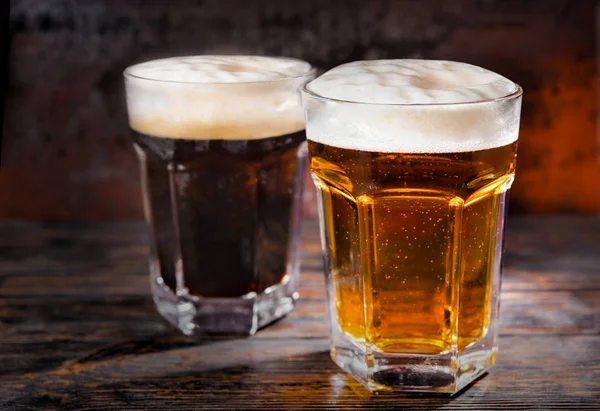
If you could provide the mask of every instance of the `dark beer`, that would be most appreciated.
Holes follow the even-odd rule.
[[[304,61],[288,58],[252,56],[217,56],[205,55],[167,58],[134,65],[125,70],[125,80],[129,123],[134,132],[134,142],[140,161],[146,218],[151,229],[150,271],[153,298],[159,312],[185,334],[252,334],[291,311],[298,296],[297,289],[299,270],[299,236],[304,175],[307,153],[304,129],[304,119],[299,89],[315,75],[312,67]]]
[[[149,204],[149,217],[155,237],[154,254],[165,285],[173,291],[183,290],[193,296],[204,297],[240,297],[252,292],[261,293],[270,287],[279,284],[286,274],[290,239],[293,222],[293,202],[301,196],[302,181],[296,176],[302,176],[303,162],[296,163],[298,149],[305,139],[304,130],[293,134],[256,140],[188,140],[153,137],[137,133],[135,141],[141,160],[145,193]],[[179,283],[177,277],[178,270],[182,274]]]

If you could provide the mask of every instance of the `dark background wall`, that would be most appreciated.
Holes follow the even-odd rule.
[[[142,218],[137,162],[129,140],[121,74],[126,65],[158,57],[186,54],[235,53],[292,56],[308,60],[322,70],[352,60],[382,58],[428,58],[460,60],[490,68],[521,84],[525,90],[517,178],[511,198],[513,212],[598,212],[598,164],[595,36],[596,2],[586,0],[385,0],[341,1],[313,0],[198,0],[144,1],[134,0],[15,0],[11,2],[9,68],[0,177],[0,218],[73,219]],[[307,212],[313,212],[312,193],[307,198]]]

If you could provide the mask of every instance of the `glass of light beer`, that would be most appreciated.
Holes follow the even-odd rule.
[[[300,90],[314,75],[314,69],[306,62],[294,59],[248,56],[191,56],[156,60],[131,66],[124,71],[129,122],[134,134],[134,146],[139,157],[145,214],[150,230],[150,269],[152,294],[159,312],[185,334],[253,334],[260,328],[284,316],[293,308],[299,272],[298,249],[303,181],[307,155]]]
[[[458,62],[414,60],[378,60],[349,63],[338,67],[307,84],[303,91],[311,173],[317,188],[329,307],[332,360],[372,391],[395,391],[456,393],[494,364],[497,346],[499,297],[507,197],[514,177],[522,91],[514,82],[482,68]]]

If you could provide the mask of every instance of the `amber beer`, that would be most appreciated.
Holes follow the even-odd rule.
[[[403,391],[456,393],[494,364],[497,349],[498,309],[505,219],[508,193],[515,174],[521,90],[516,84],[498,74],[465,63],[417,60],[378,60],[349,63],[335,68],[307,84],[303,94],[311,173],[317,189],[331,329],[331,358],[371,391]]]
[[[497,251],[499,237],[503,229],[503,211],[507,193],[514,176],[517,143],[481,151],[438,154],[417,154],[370,152],[339,148],[309,141],[310,164],[324,204],[324,224],[332,228],[328,246],[332,251],[329,261],[335,293],[337,319],[341,332],[359,341],[368,339],[374,349],[425,354],[449,351],[456,340],[460,351],[484,336],[489,326],[490,314],[490,294],[494,291],[493,272],[501,257]],[[364,319],[365,298],[369,308]],[[360,285],[363,280],[364,296]],[[453,301],[459,296],[458,305]],[[361,273],[369,277],[361,279]]]

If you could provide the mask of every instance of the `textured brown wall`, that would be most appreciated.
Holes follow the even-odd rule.
[[[10,21],[10,68],[3,137],[2,168],[0,172],[0,218],[71,219],[113,219],[142,217],[136,157],[129,143],[121,73],[127,65],[152,58],[178,54],[237,53],[296,56],[325,69],[350,60],[400,57],[455,59],[491,68],[520,83],[525,90],[518,173],[512,196],[512,212],[596,212],[598,208],[598,148],[596,131],[595,2],[584,0],[427,0],[335,1],[317,0],[261,1],[239,0],[172,1],[96,0],[13,0]]]

